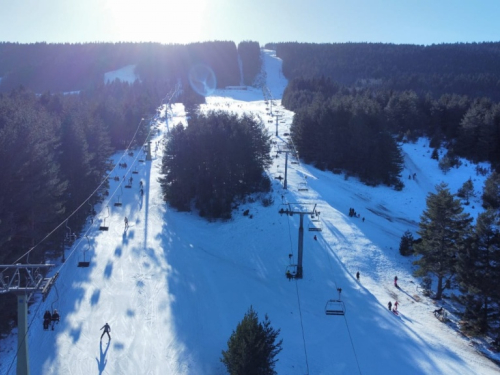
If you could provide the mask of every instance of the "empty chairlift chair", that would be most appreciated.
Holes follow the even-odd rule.
[[[104,231],[108,231],[110,227],[106,226],[106,220],[109,216],[109,206],[107,206],[106,214],[107,215],[103,217],[103,222],[101,226],[100,225],[99,230]]]
[[[121,197],[123,193],[123,190],[121,186],[120,187],[121,191],[120,196],[119,194],[117,200],[114,204],[115,207],[122,207]]]
[[[298,191],[300,192],[304,192],[308,191],[307,185],[306,182],[300,182],[298,186]]]
[[[310,231],[318,231],[316,232],[322,231],[322,225],[318,215],[317,214],[315,215],[311,215],[310,221],[308,229]]]
[[[89,267],[90,263],[90,261],[87,261],[86,258],[86,253],[90,248],[90,242],[88,236],[85,236],[87,240],[87,247],[83,249],[82,254],[83,255],[81,259],[79,261],[77,267],[84,268]]]
[[[325,311],[326,315],[345,315],[345,306],[342,300],[335,300],[331,299],[333,300],[328,300],[325,307]]]

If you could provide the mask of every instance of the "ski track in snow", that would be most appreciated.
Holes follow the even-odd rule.
[[[415,233],[428,194],[441,179],[448,182],[453,193],[472,175],[476,190],[481,188],[485,178],[475,176],[471,165],[450,171],[445,177],[438,169],[436,161],[430,159],[427,141],[420,140],[415,144],[403,145],[405,165],[403,176],[417,174],[416,179],[403,179],[406,188],[399,193],[386,187],[368,188],[353,178],[349,179],[302,164],[288,164],[288,190],[274,177],[284,174],[285,155],[280,153],[268,171],[273,182],[275,204],[265,208],[258,202],[241,204],[229,222],[208,222],[192,213],[176,212],[162,202],[158,180],[162,148],[155,152],[152,162],[138,163],[135,156],[125,156],[124,161],[131,165],[136,161],[139,173],[135,175],[132,189],[123,189],[123,208],[113,207],[119,182],[110,181],[110,199],[96,208],[98,213],[89,232],[91,265],[88,269],[75,267],[87,240],[75,243],[72,256],[60,268],[60,276],[48,299],[29,307],[33,324],[29,332],[31,375],[66,374],[224,374],[225,370],[219,359],[233,330],[251,304],[262,320],[267,313],[274,328],[280,328],[284,346],[276,366],[278,374],[436,374],[499,374],[499,367],[475,351],[462,336],[433,317],[434,302],[419,293],[418,280],[412,277],[412,260],[400,256],[398,250],[401,234],[408,229]],[[274,136],[276,125],[269,114],[260,89],[250,88],[246,90],[216,90],[201,110],[227,110],[240,114],[249,113],[259,117]],[[304,279],[289,281],[284,277],[290,254],[297,257],[299,217],[277,214],[282,202],[317,204],[323,231],[308,232],[309,218],[304,217]],[[287,83],[281,74],[281,62],[272,51],[263,51],[263,59],[267,80],[275,105],[283,114],[275,141],[281,145],[285,140],[294,115],[280,106],[280,100]],[[169,125],[157,119],[158,128],[163,135],[172,124],[186,123],[183,105],[175,104],[168,111]],[[336,297],[340,286],[346,310],[345,316],[325,316],[325,301]],[[63,318],[54,331],[43,331],[41,326],[43,311],[57,307]],[[1,374],[5,374],[15,354],[15,336],[2,341]],[[110,323],[112,340],[99,342],[100,329],[106,322]],[[106,215],[107,204],[110,208],[108,233],[96,229]],[[400,302],[398,317],[386,309],[387,301]],[[145,183],[143,199],[139,195],[139,178]],[[360,214],[360,218],[348,217],[351,206]],[[395,289],[392,280],[397,274],[401,289]],[[123,217],[128,216],[130,227],[124,232]],[[125,170],[119,168],[116,173],[121,182]],[[465,209],[476,215],[472,204]],[[248,208],[252,218],[241,214]],[[360,271],[360,282],[355,279],[356,271]],[[297,190],[305,185],[309,191]],[[152,143],[161,141],[160,134]],[[15,374],[15,365],[8,374]]]

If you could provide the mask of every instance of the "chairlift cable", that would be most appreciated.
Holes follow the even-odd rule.
[[[353,342],[347,319],[344,314],[344,318],[348,333],[353,351],[355,357],[358,370],[360,374],[362,374],[357,355]]]
[[[309,374],[308,358],[306,346],[305,335],[305,334],[302,315],[301,309],[300,294],[299,296],[298,284],[296,279],[294,279],[296,287],[297,298],[299,314],[301,326],[303,343],[304,347],[306,366],[307,370],[307,374]],[[289,232],[290,246],[291,250],[291,254],[293,254],[293,246],[291,233],[290,218],[288,214],[287,216],[287,220]]]
[[[84,204],[85,204],[94,196],[110,177],[115,170],[118,163],[116,163],[109,173],[104,177],[100,183],[92,193],[77,207],[59,224],[43,238],[37,243],[27,251],[14,261],[13,260],[12,265],[14,265],[20,261],[24,256],[26,256],[33,251],[40,245],[44,242],[55,232],[64,225],[67,220],[68,220],[81,209]],[[143,120],[141,119],[131,140],[124,152],[118,161],[119,162],[123,159],[128,152],[137,135]],[[150,127],[148,135],[149,136],[151,132],[151,128]]]
[[[137,135],[143,120],[141,119],[131,140],[127,147],[118,161],[110,171],[102,180],[95,190],[59,224],[42,239],[13,262],[12,265],[14,265],[20,261],[23,257],[27,256],[27,261],[29,264],[29,256],[38,246],[44,242],[55,232],[60,228],[87,203],[89,203],[90,200],[98,191],[110,177],[115,170],[118,164],[125,156],[128,152]],[[36,303],[37,306],[28,325],[22,342],[27,339],[27,336],[36,317],[38,312],[42,306],[42,303]],[[8,369],[7,370],[6,375],[8,375],[18,355],[20,346],[18,343],[15,355],[13,357]],[[73,249],[68,256],[68,260],[76,250],[84,238],[80,238],[77,245],[72,247]],[[86,236],[94,225],[90,225],[85,233]],[[58,272],[68,263],[66,262],[59,266]],[[56,283],[53,284],[56,289],[57,297],[56,301],[60,298],[57,290]],[[115,190],[108,200],[112,198],[118,189]],[[127,171],[128,172],[137,159],[138,155],[131,166]],[[150,128],[147,137],[149,137],[151,133],[151,126]],[[122,181],[121,181],[117,188],[121,187]]]
[[[306,365],[307,370],[307,374],[309,374],[308,358],[306,346],[305,335],[303,321],[301,307],[300,297],[299,293],[298,284],[296,280],[295,279],[296,290],[298,303],[299,315],[301,324],[302,336],[304,348]]]
[[[348,333],[351,345],[354,355],[359,373],[362,374],[360,367],[358,358],[354,345],[351,333],[349,327],[347,318],[344,313],[344,319]],[[332,262],[331,258],[328,253],[328,261],[331,271],[330,275],[331,273],[336,288],[338,289],[337,283],[335,279],[335,273],[334,271]],[[330,249],[335,255],[335,253],[332,248],[328,245],[327,249]],[[340,300],[340,295],[339,298]]]

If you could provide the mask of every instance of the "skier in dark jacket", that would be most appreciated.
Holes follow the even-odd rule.
[[[43,326],[44,330],[48,330],[51,320],[51,315],[50,311],[46,310],[44,314]]]
[[[109,342],[111,339],[110,334],[109,334],[111,330],[111,329],[108,323],[104,323],[106,324],[101,328],[101,330],[105,329],[104,330],[101,336],[100,340],[102,341],[102,336],[103,338],[104,334],[107,334],[108,336]]]
[[[56,308],[51,315],[52,326],[52,330],[54,330],[55,323],[59,323],[60,319],[60,316]]]
[[[389,311],[392,311],[392,304],[390,300],[388,303],[388,307]]]

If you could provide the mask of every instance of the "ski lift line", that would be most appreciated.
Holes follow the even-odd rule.
[[[67,220],[68,220],[92,198],[99,190],[109,178],[116,168],[116,164],[115,166],[106,176],[92,193],[61,222],[51,231],[43,238],[26,252],[14,261],[13,260],[12,265],[19,263],[22,258],[28,255],[33,251],[41,244],[47,240],[50,236],[65,224]],[[122,156],[119,160],[121,160],[128,151],[128,147]],[[134,135],[134,139],[138,131],[139,126]],[[142,123],[142,119],[139,125]]]
[[[355,348],[353,342],[352,337],[348,323],[346,316],[344,314],[344,318],[346,326],[351,344],[356,362],[358,370],[360,375],[362,375],[361,369],[359,363],[359,362]]]
[[[301,325],[302,335],[304,347],[306,366],[307,370],[307,374],[309,374],[308,356],[307,353],[305,337],[303,322],[301,309],[300,298],[298,287],[298,284],[296,279],[294,279],[296,287],[297,298],[298,304],[299,314]],[[293,246],[291,233],[290,218],[288,214],[287,216],[287,220],[289,232],[290,246],[290,254],[293,254]]]
[[[42,307],[43,303],[36,303],[37,306],[33,314],[30,314],[32,317],[30,321],[26,330],[26,332],[21,342],[22,343],[18,343],[15,355],[14,355],[5,375],[8,375],[13,366],[13,365],[17,358],[19,352],[19,348],[24,344],[24,342],[27,338],[27,336],[35,319],[38,317],[38,313]],[[54,282],[55,291],[56,290],[57,295],[56,300],[51,303],[51,309],[53,312],[53,304],[59,300],[59,296],[57,288]]]
[[[95,190],[59,224],[43,238],[37,243],[13,262],[12,261],[12,265],[19,263],[21,259],[28,255],[33,251],[41,244],[47,240],[51,235],[64,225],[67,220],[68,220],[80,210],[99,190],[110,177],[115,170],[118,163],[116,163],[109,173],[105,176]],[[141,119],[131,140],[129,144],[122,155],[118,161],[119,162],[127,155],[129,150],[137,135],[141,125],[144,119]],[[151,132],[151,127],[148,134],[148,138]]]
[[[309,374],[309,370],[308,359],[306,344],[305,337],[303,321],[301,306],[300,296],[298,287],[298,283],[299,282],[295,281],[298,304],[299,314],[301,324],[302,336],[304,347],[306,366],[307,370],[307,374]]]
[[[351,345],[354,355],[359,373],[362,375],[362,373],[360,367],[359,362],[350,331],[347,318],[345,314],[340,314],[338,315],[343,315],[347,330],[348,330],[349,337]],[[331,270],[330,274],[332,275],[335,286],[336,287],[338,291],[338,285],[334,275],[336,275],[335,274],[331,258],[332,257],[328,256],[328,263]],[[335,253],[331,247],[327,244],[331,250],[335,255]],[[339,295],[339,301],[340,299],[340,293]],[[344,306],[344,310],[345,312],[345,308]]]
[[[66,221],[70,219],[80,209],[88,202],[90,205],[90,200],[99,190],[110,177],[115,170],[118,163],[116,163],[114,167],[105,177],[92,193],[59,224],[41,240],[11,264],[14,265],[20,261],[25,255],[29,261],[29,254],[36,249],[41,244],[45,241],[55,232],[64,225]],[[29,323],[22,341],[21,344],[27,339],[27,336],[39,311],[42,306],[42,303],[36,303],[37,306],[30,322]],[[118,161],[119,162],[124,158],[136,137],[143,120],[141,119],[133,136],[131,141]],[[18,355],[21,345],[18,345],[16,351],[8,368],[6,374],[7,375],[9,374]],[[84,238],[80,238],[77,244],[70,253],[67,258],[68,259],[72,256]],[[61,264],[56,272],[59,272],[70,262],[66,262]],[[93,229],[93,225],[90,225],[85,233],[85,237]],[[53,286],[56,288],[57,300],[59,296],[56,285],[57,279]],[[148,138],[151,132],[151,127],[148,136]],[[122,181],[121,181],[119,186],[121,186]]]

